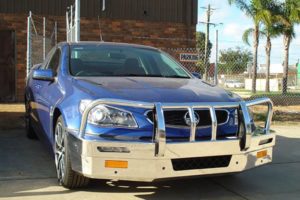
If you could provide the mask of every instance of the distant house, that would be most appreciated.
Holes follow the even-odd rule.
[[[277,91],[281,90],[282,84],[282,80],[284,72],[284,66],[281,64],[271,64],[270,67],[270,90],[273,91]],[[267,68],[265,64],[261,64],[258,66],[257,73],[257,90],[260,91],[265,91],[266,80],[266,76]],[[297,83],[297,69],[296,65],[290,65],[289,67],[288,80],[288,86],[291,87],[295,87]],[[250,78],[246,78],[245,81],[245,87],[247,90],[251,90],[252,86],[252,79]]]
[[[195,48],[195,36],[198,12],[198,0],[100,0],[81,0],[81,40],[92,41],[99,41],[100,29],[105,41],[134,43],[148,45],[163,48]],[[65,31],[66,23],[65,18],[67,7],[74,3],[74,0],[0,0],[0,45],[2,49],[0,52],[0,101],[23,101],[26,71],[26,57],[27,17],[30,10],[37,19],[43,16],[58,22],[58,42],[67,40]],[[100,27],[99,26],[98,15],[100,19]]]
[[[271,64],[270,67],[270,74],[277,77],[282,77],[284,72],[284,66],[281,64]],[[266,74],[267,70],[266,64],[260,64],[258,68],[258,74],[262,76]],[[297,69],[296,65],[290,65],[289,68],[289,75],[296,75],[297,73]]]

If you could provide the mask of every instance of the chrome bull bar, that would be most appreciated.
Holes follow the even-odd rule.
[[[82,115],[81,123],[79,132],[79,136],[83,139],[85,134],[87,123],[88,117],[91,110],[95,107],[99,105],[111,105],[131,107],[137,108],[152,109],[154,112],[154,129],[153,140],[156,144],[156,149],[155,156],[164,156],[166,145],[166,127],[164,117],[164,110],[181,109],[186,109],[188,110],[191,122],[190,129],[190,142],[195,142],[196,137],[197,121],[194,113],[194,109],[209,109],[212,124],[211,125],[212,129],[211,140],[213,141],[217,140],[217,127],[218,127],[216,114],[215,110],[223,108],[235,108],[240,110],[242,114],[240,121],[243,123],[243,135],[238,139],[244,140],[244,144],[241,146],[241,150],[246,150],[251,146],[252,130],[252,119],[248,110],[249,107],[264,104],[268,104],[268,111],[267,118],[265,122],[264,130],[264,134],[269,134],[273,113],[273,105],[272,101],[268,98],[262,98],[254,100],[249,101],[231,102],[212,102],[206,103],[202,102],[196,103],[153,103],[133,101],[110,99],[102,99],[96,100],[89,104],[85,110]]]

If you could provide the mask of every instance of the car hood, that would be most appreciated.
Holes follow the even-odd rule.
[[[239,101],[240,97],[230,92],[215,86],[213,86],[199,79],[189,79],[150,77],[109,77],[80,77],[74,78],[74,86],[89,94],[94,98],[111,98],[127,100],[150,102],[226,102]]]

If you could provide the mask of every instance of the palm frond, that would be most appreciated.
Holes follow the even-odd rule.
[[[243,34],[242,39],[244,43],[250,46],[249,37],[252,36],[255,30],[252,28],[248,28]]]
[[[229,5],[234,5],[240,9],[242,11],[248,16],[253,18],[254,14],[251,4],[247,3],[247,1],[243,0],[227,0]]]

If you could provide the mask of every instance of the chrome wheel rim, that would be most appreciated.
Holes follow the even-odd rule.
[[[65,153],[64,134],[64,130],[62,125],[60,122],[56,125],[55,134],[55,161],[57,172],[57,174],[59,182],[60,182],[64,179],[65,165]]]

